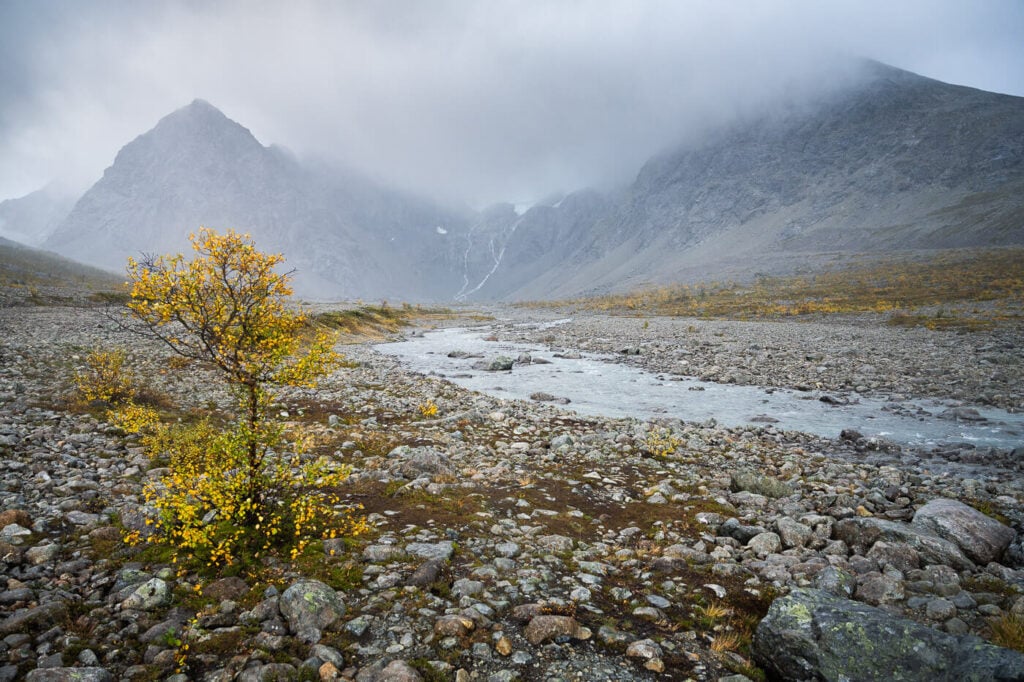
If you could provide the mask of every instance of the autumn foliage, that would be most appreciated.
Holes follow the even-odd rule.
[[[290,274],[278,271],[284,257],[258,251],[249,237],[229,231],[225,236],[205,228],[190,237],[195,254],[191,261],[177,255],[129,259],[128,271],[131,287],[129,308],[140,325],[139,331],[167,345],[175,354],[214,366],[237,399],[236,422],[227,430],[214,429],[207,420],[194,425],[136,424],[152,454],[168,458],[170,473],[146,491],[147,500],[158,512],[156,541],[162,540],[211,565],[229,564],[244,556],[289,549],[293,558],[313,540],[360,531],[361,523],[341,507],[332,489],[348,475],[348,469],[305,454],[300,435],[290,434],[270,416],[276,395],[283,386],[311,387],[339,363],[330,338],[323,334],[304,341],[305,318],[288,307]]]

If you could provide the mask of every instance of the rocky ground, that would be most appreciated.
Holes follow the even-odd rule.
[[[1024,617],[1023,482],[1019,452],[917,452],[855,438],[827,439],[756,426],[732,429],[673,421],[583,418],[549,405],[475,395],[437,378],[412,375],[365,345],[343,349],[358,366],[338,370],[319,389],[287,393],[281,417],[315,435],[318,450],[354,467],[342,493],[363,506],[374,531],[354,542],[328,542],[316,564],[268,562],[261,574],[218,578],[179,571],[122,544],[122,528],[146,530],[141,487],[160,471],[135,440],[71,402],[73,374],[91,348],[125,346],[136,373],[152,391],[180,409],[216,409],[228,400],[211,375],[196,367],[181,368],[94,309],[20,308],[0,310],[0,560],[0,680],[296,679],[415,680],[744,680],[770,674],[793,679],[872,679],[898,669],[917,679],[1023,679],[1024,657],[970,638],[1020,638]],[[1024,405],[1019,328],[965,335],[885,328],[875,321],[763,324],[588,317],[535,333],[508,326],[502,336],[585,350],[626,351],[622,358],[655,369],[743,383],[955,398],[1018,409]],[[439,413],[423,416],[428,401]]]

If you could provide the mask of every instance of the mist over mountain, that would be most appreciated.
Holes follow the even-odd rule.
[[[89,189],[43,246],[64,255],[113,270],[123,270],[127,256],[188,250],[187,234],[203,226],[249,232],[261,249],[285,253],[288,265],[298,271],[296,282],[300,293],[321,296],[385,297],[417,292],[424,298],[448,297],[457,288],[439,225],[454,240],[464,229],[466,216],[386,188],[348,171],[302,164],[284,149],[262,146],[250,132],[201,99],[163,118],[154,128],[125,146],[99,182]]]
[[[628,288],[642,284],[783,270],[837,252],[1024,244],[1024,99],[945,84],[870,61],[858,84],[814,102],[796,101],[790,109],[733,123],[699,141],[648,160],[630,185],[615,191],[583,190],[548,200],[520,214],[510,204],[479,211],[451,208],[391,188],[352,171],[301,161],[283,149],[264,146],[246,129],[200,99],[171,114],[122,149],[112,165],[44,242],[45,247],[79,260],[120,272],[128,255],[185,250],[187,233],[201,226],[250,232],[261,249],[282,252],[297,271],[296,289],[306,296],[421,300],[547,298]]]
[[[499,297],[565,296],[645,284],[787,269],[820,253],[1024,244],[1024,99],[945,84],[881,64],[866,62],[867,78],[859,85],[814,107],[802,107],[735,125],[710,137],[703,142],[651,158],[625,192],[610,198],[603,213],[590,217],[585,239],[573,229],[580,217],[576,204],[537,208],[524,216],[519,230],[531,234],[548,232],[547,224],[562,232],[559,254],[533,248],[538,257],[563,263],[531,279],[484,291]]]
[[[0,202],[0,236],[21,244],[31,246],[38,246],[53,232],[69,213],[76,198],[51,184],[25,196]]]

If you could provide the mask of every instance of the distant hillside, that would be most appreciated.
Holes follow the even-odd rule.
[[[57,227],[68,215],[76,199],[52,186],[48,186],[19,198],[11,199],[0,202],[0,236],[28,246],[39,246]]]
[[[29,304],[63,303],[101,300],[94,295],[106,292],[117,292],[123,289],[124,279],[108,272],[74,262],[54,254],[27,247],[0,237],[0,307]]]

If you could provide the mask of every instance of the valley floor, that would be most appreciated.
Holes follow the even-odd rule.
[[[0,635],[0,680],[131,679],[229,679],[482,680],[739,680],[775,676],[813,678],[815,671],[786,668],[799,658],[774,637],[783,597],[806,599],[805,588],[880,608],[867,615],[893,632],[902,617],[926,627],[912,631],[919,655],[938,661],[975,635],[1019,648],[1024,637],[1024,473],[1021,451],[983,451],[966,445],[922,452],[858,438],[822,438],[756,425],[731,429],[707,424],[582,417],[551,405],[472,394],[438,377],[414,375],[365,344],[341,348],[355,366],[337,370],[317,390],[293,390],[280,405],[285,420],[312,435],[316,452],[342,459],[354,470],[340,490],[345,500],[362,504],[373,532],[350,543],[327,543],[325,557],[314,563],[267,562],[258,572],[218,580],[154,562],[122,542],[122,529],[146,531],[141,487],[161,471],[134,439],[72,402],[73,375],[93,348],[125,347],[136,375],[179,411],[218,409],[229,402],[212,375],[195,366],[181,370],[160,349],[128,335],[100,309],[0,308]],[[1008,324],[970,334],[889,328],[870,315],[805,322],[741,322],[619,317],[573,312],[570,323],[528,331],[514,322],[566,317],[566,310],[495,309],[499,338],[610,353],[658,372],[688,374],[716,381],[906,397],[933,396],[1015,410],[1024,408],[1022,329]],[[302,594],[324,590],[345,605],[310,634],[311,613]],[[890,641],[855,641],[892,666],[920,664]],[[1000,671],[1024,675],[1024,658],[1005,649],[983,649]],[[837,642],[809,641],[819,661],[845,660]]]

